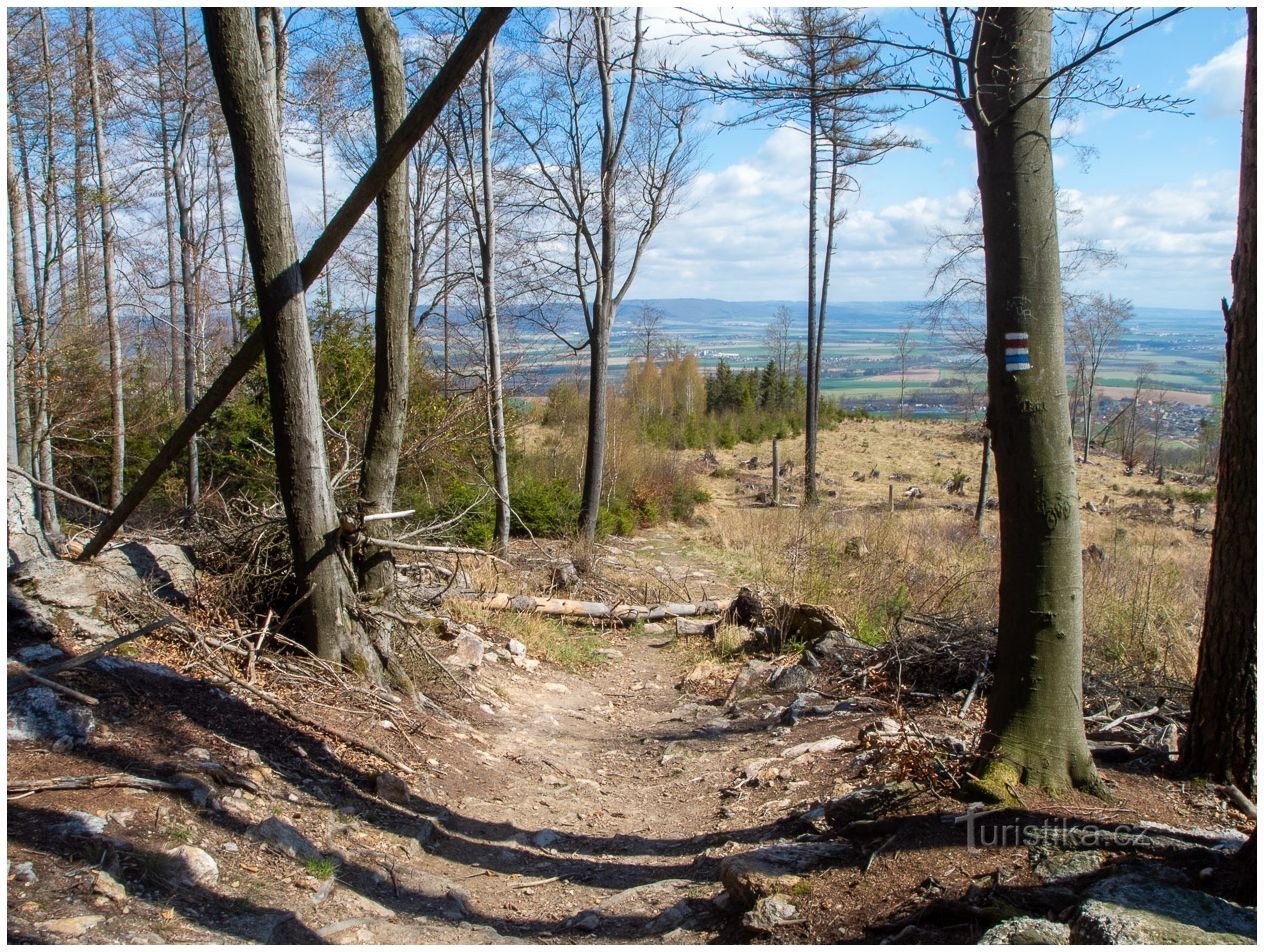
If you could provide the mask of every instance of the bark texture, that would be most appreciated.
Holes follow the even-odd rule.
[[[1227,312],[1227,381],[1220,451],[1216,523],[1202,637],[1189,726],[1182,755],[1184,766],[1193,773],[1231,782],[1250,794],[1256,790],[1257,697],[1256,546],[1256,285],[1257,89],[1257,41],[1256,10],[1248,9],[1248,41],[1237,244],[1232,264],[1233,301]]]
[[[378,233],[375,320],[375,366],[373,407],[366,439],[360,489],[362,515],[389,512],[392,508],[407,409],[410,371],[411,318],[408,308],[410,258],[408,162],[403,162],[387,180],[376,201]],[[394,134],[407,111],[407,90],[398,33],[388,11],[383,8],[359,8],[357,16],[368,59],[373,93],[376,134],[379,147]],[[359,568],[365,593],[386,594],[394,588],[394,558],[389,549],[370,547],[365,552]]]
[[[94,11],[90,6],[86,10],[85,41],[88,65],[88,75],[101,222],[102,256],[107,330],[109,341],[112,440],[110,505],[115,506],[122,500],[125,458],[125,429],[122,344],[116,302],[114,266],[115,232],[112,191],[108,168],[97,67]]]
[[[284,161],[274,105],[268,94],[256,30],[247,11],[241,8],[204,9],[207,43],[234,154],[244,229],[256,285],[271,399],[278,480],[285,510],[308,641],[320,657],[333,660],[346,659],[353,667],[377,679],[381,673],[375,653],[364,650],[348,614],[354,595],[338,552],[339,521],[330,490],[323,424],[303,295],[304,285],[289,206]]]
[[[1048,101],[1031,93],[1050,70],[1051,14],[1047,8],[989,8],[978,15],[971,76],[985,247],[989,421],[1000,500],[1001,560],[999,631],[995,676],[981,749],[984,787],[1004,798],[1008,784],[1024,783],[1057,793],[1073,787],[1098,788],[1099,782],[1084,734],[1082,704],[1082,579],[1077,494],[1066,381],[1059,259]],[[1018,350],[1029,347],[1030,361],[1007,360],[1007,349]]]

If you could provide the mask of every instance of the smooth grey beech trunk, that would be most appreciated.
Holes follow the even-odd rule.
[[[411,316],[408,310],[410,258],[408,162],[404,162],[387,180],[376,200],[378,237],[375,318],[375,373],[372,411],[366,439],[360,485],[362,514],[388,512],[392,509],[407,410],[410,373]],[[398,33],[388,11],[383,8],[359,8],[357,17],[367,56],[372,86],[377,143],[379,147],[393,135],[408,110],[407,91]],[[385,595],[394,589],[394,559],[390,550],[373,547],[364,553],[359,569],[365,593]]]
[[[87,66],[101,222],[102,256],[107,332],[109,341],[112,449],[111,460],[110,506],[116,506],[122,500],[125,460],[125,428],[122,345],[117,311],[114,268],[115,228],[113,209],[113,194],[108,168],[97,67],[94,10],[89,6],[86,10],[85,39]]]
[[[304,285],[290,209],[284,161],[273,98],[268,91],[257,33],[249,13],[243,8],[205,8],[203,12],[207,44],[233,150],[244,231],[256,284],[270,395],[278,480],[285,511],[308,642],[322,659],[346,660],[353,668],[375,679],[381,677],[380,663],[348,614],[355,595],[338,551],[339,521],[330,489],[322,416],[303,295]]]
[[[486,340],[486,357],[488,373],[489,434],[496,499],[495,536],[501,556],[508,558],[511,510],[510,505],[507,444],[504,409],[504,389],[497,303],[496,264],[496,246],[497,230],[492,153],[493,120],[495,107],[495,92],[493,72],[494,39],[484,54],[480,71],[481,131],[481,163],[483,222],[483,238],[481,244],[482,289]]]
[[[1048,100],[1032,93],[1050,71],[1051,11],[1044,8],[988,8],[977,16],[971,82],[985,249],[989,421],[1000,501],[1001,564],[998,647],[981,751],[982,789],[1008,799],[1010,784],[1023,783],[1054,792],[1100,786],[1084,733],[1082,703],[1082,576],[1077,493],[1066,379],[1059,257]]]
[[[1227,339],[1227,380],[1220,449],[1215,532],[1198,665],[1188,730],[1182,752],[1183,765],[1191,772],[1233,782],[1250,796],[1256,787],[1257,703],[1256,403],[1257,237],[1257,13],[1248,7],[1246,86],[1240,177],[1237,245],[1232,263],[1233,303],[1226,311]]]

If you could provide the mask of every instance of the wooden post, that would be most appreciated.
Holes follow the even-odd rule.
[[[987,493],[990,473],[990,431],[985,430],[983,446],[979,492],[975,515],[976,527],[976,534],[982,536]]]
[[[781,503],[780,474],[780,455],[778,439],[774,437],[772,444],[772,467],[773,471],[772,478],[773,482],[772,495],[772,503],[774,507],[779,507]]]
[[[888,484],[888,508],[890,513],[894,513],[894,489],[893,484]]]

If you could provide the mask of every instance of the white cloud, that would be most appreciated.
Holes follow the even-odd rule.
[[[1229,116],[1236,115],[1241,111],[1243,103],[1246,54],[1246,37],[1244,36],[1205,63],[1196,65],[1187,70],[1188,78],[1183,91],[1204,96],[1211,116]]]

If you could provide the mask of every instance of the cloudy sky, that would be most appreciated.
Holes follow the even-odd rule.
[[[1131,299],[1139,306],[1191,307],[1216,312],[1220,297],[1230,295],[1229,263],[1234,245],[1245,51],[1245,18],[1240,10],[1205,8],[1189,10],[1116,46],[1114,71],[1128,87],[1192,98],[1184,116],[1085,106],[1075,118],[1054,131],[1068,136],[1055,150],[1055,174],[1066,205],[1077,212],[1061,224],[1063,244],[1091,239],[1118,253],[1119,266],[1084,278],[1082,289],[1098,289]],[[688,207],[661,227],[632,288],[632,298],[711,297],[732,300],[802,300],[806,298],[807,142],[803,131],[792,126],[724,128],[715,122],[727,116],[712,106],[702,131],[703,166],[689,190]],[[831,298],[836,301],[917,300],[927,298],[930,275],[942,256],[931,248],[936,235],[959,230],[974,201],[976,174],[973,141],[957,106],[937,101],[907,116],[899,129],[920,141],[922,148],[894,153],[877,166],[858,170],[860,192],[850,196],[837,250]],[[890,9],[880,13],[884,20],[911,31],[923,27],[909,11]],[[303,190],[313,177],[297,160],[291,162],[291,185]],[[680,14],[657,6],[653,13],[667,23]]]
[[[1096,150],[1086,166],[1069,146],[1055,152],[1055,173],[1068,205],[1080,210],[1074,221],[1063,223],[1063,239],[1094,239],[1118,253],[1120,266],[1084,279],[1086,283],[1145,305],[1216,309],[1220,296],[1230,294],[1229,263],[1234,244],[1245,54],[1245,18],[1240,10],[1200,9],[1188,11],[1118,46],[1117,72],[1129,86],[1194,98],[1187,117],[1085,107],[1070,130],[1073,144]],[[638,297],[718,297],[730,299],[805,299],[807,143],[801,130],[781,128],[732,132],[716,128],[707,137],[708,162],[691,191],[691,207],[662,228],[633,292]],[[939,256],[929,248],[936,234],[958,230],[974,202],[976,174],[973,139],[953,104],[937,102],[911,115],[903,126],[924,148],[894,153],[878,166],[859,170],[860,194],[850,199],[837,253],[834,300],[921,300]]]

